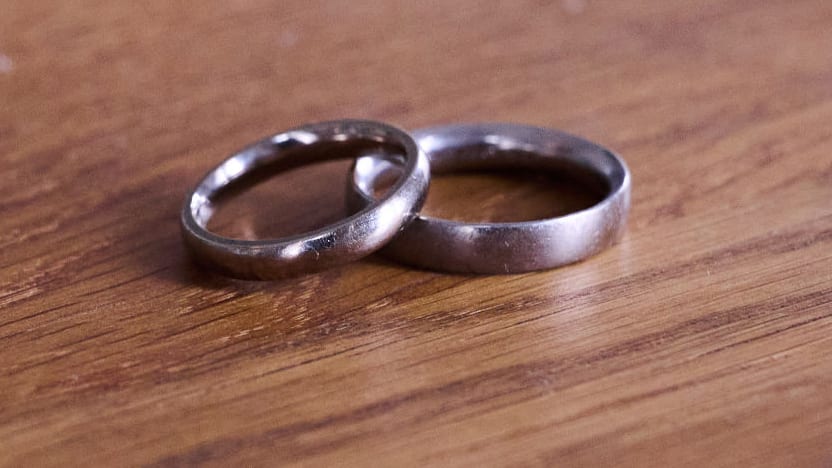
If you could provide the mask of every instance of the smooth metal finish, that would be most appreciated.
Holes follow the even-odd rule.
[[[427,153],[433,174],[465,170],[514,168],[566,172],[606,194],[600,202],[586,209],[558,217],[525,222],[493,223],[465,223],[419,215],[380,252],[391,258],[415,266],[436,270],[472,273],[514,273],[552,268],[582,260],[613,244],[623,234],[630,203],[630,174],[624,161],[611,151],[585,140],[556,130],[511,124],[465,124],[423,129],[412,133],[422,149]],[[387,153],[359,158],[354,165],[348,195],[349,204],[357,208],[373,203],[375,187],[401,165],[389,162],[395,157]]]
[[[230,276],[246,279],[277,279],[315,271],[361,258],[381,248],[407,223],[411,221],[423,204],[429,181],[428,159],[406,132],[391,126],[373,121],[341,120],[307,125],[264,139],[238,152],[209,172],[186,198],[181,214],[181,227],[185,244],[197,260]],[[358,212],[337,223],[318,230],[290,237],[264,240],[244,240],[222,237],[208,231],[205,226],[215,210],[215,202],[230,191],[278,172],[317,161],[356,157],[379,153],[404,155],[403,175],[384,198],[367,204]]]

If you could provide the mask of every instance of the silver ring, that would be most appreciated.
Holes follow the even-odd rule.
[[[340,120],[307,125],[263,139],[236,153],[209,172],[186,198],[181,214],[181,227],[185,244],[197,260],[230,276],[246,279],[276,279],[315,271],[361,258],[379,249],[413,218],[423,204],[429,180],[429,162],[410,136],[400,129],[379,122],[354,120]],[[290,237],[264,240],[242,240],[223,237],[207,231],[206,226],[215,209],[215,202],[231,188],[236,188],[280,171],[318,161],[356,157],[379,152],[404,155],[403,175],[384,198],[365,205],[360,211],[337,223],[318,230]]]
[[[433,270],[473,273],[514,273],[552,268],[582,260],[615,243],[623,233],[630,204],[630,173],[624,161],[611,151],[585,140],[556,130],[511,124],[464,124],[417,130],[412,134],[421,148],[427,153],[433,174],[464,170],[514,168],[567,172],[574,177],[603,191],[605,195],[601,201],[591,207],[564,216],[525,222],[491,223],[465,223],[419,215],[381,251],[384,255],[401,262]],[[351,206],[358,207],[373,203],[373,191],[385,175],[390,175],[392,155],[379,154],[360,158],[354,164],[347,198]]]

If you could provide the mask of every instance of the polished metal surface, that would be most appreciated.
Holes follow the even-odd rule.
[[[276,279],[310,272],[358,259],[375,251],[384,245],[407,223],[411,220],[422,206],[429,181],[429,165],[426,157],[408,134],[397,128],[378,122],[355,120],[341,120],[307,125],[263,139],[233,155],[208,173],[186,198],[181,214],[181,227],[185,244],[198,261],[230,276],[247,279]],[[318,161],[355,157],[378,152],[403,156],[403,175],[383,199],[366,204],[360,211],[337,223],[318,230],[286,238],[259,240],[242,240],[223,237],[207,231],[206,225],[214,211],[216,201],[230,191],[280,171]]]
[[[565,172],[604,193],[603,200],[589,208],[563,216],[526,222],[488,223],[465,223],[420,215],[386,246],[381,252],[390,258],[419,267],[444,271],[478,273],[513,273],[552,268],[584,259],[613,244],[623,234],[630,203],[630,176],[625,162],[611,151],[585,140],[556,130],[511,124],[464,124],[423,129],[412,133],[422,149],[427,153],[433,174],[465,170],[513,168]],[[395,157],[387,153],[359,158],[354,165],[348,195],[349,203],[356,208],[374,203],[373,193],[378,184],[400,165],[389,162]]]

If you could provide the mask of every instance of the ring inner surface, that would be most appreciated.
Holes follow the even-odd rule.
[[[343,188],[348,172],[349,160],[369,154],[385,153],[404,154],[404,147],[395,143],[354,137],[344,141],[324,141],[283,149],[257,157],[262,163],[250,165],[247,171],[211,193],[199,211],[207,215],[197,219],[203,227],[214,233],[231,239],[252,240],[280,238],[314,231],[351,215],[345,207]],[[235,157],[242,155],[251,148],[238,153]]]
[[[595,169],[568,159],[542,155],[535,152],[516,149],[502,149],[486,144],[480,144],[431,152],[432,183],[421,216],[425,218],[436,218],[469,223],[499,223],[531,221],[567,215],[590,207],[602,201],[611,191],[610,183]],[[356,172],[356,183],[362,191],[378,200],[393,183],[401,172],[401,164],[384,155],[385,162],[377,158],[374,168]]]
[[[219,202],[227,198],[232,197],[282,172],[319,162],[343,159],[355,159],[365,155],[382,153],[387,154],[400,155],[404,153],[403,146],[390,142],[382,142],[372,139],[353,138],[345,141],[320,141],[306,145],[283,149],[273,154],[264,164],[258,164],[227,184],[219,188],[208,197],[213,202]]]

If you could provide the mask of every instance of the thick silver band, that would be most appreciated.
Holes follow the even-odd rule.
[[[186,198],[181,214],[181,227],[185,244],[197,260],[230,276],[247,279],[276,279],[315,271],[361,258],[381,248],[407,223],[414,217],[423,204],[429,181],[429,166],[427,158],[407,133],[399,129],[379,122],[355,120],[341,120],[306,125],[261,140],[233,155],[208,173]],[[214,210],[214,202],[231,188],[246,185],[271,174],[317,161],[357,157],[378,152],[404,155],[403,175],[383,199],[364,205],[360,211],[337,223],[318,230],[286,238],[262,240],[242,240],[223,237],[207,231],[206,226]]]
[[[563,216],[535,221],[502,223],[465,223],[419,215],[381,251],[387,256],[405,263],[434,270],[475,273],[513,273],[552,268],[584,259],[613,244],[623,234],[630,203],[630,174],[624,161],[611,151],[588,141],[556,130],[512,124],[463,124],[423,129],[412,133],[422,149],[427,153],[433,174],[463,170],[517,168],[566,172],[604,191],[605,195],[600,202],[586,209]],[[374,189],[385,174],[390,173],[392,154],[361,157],[355,163],[348,193],[351,206],[360,207],[374,202]]]

